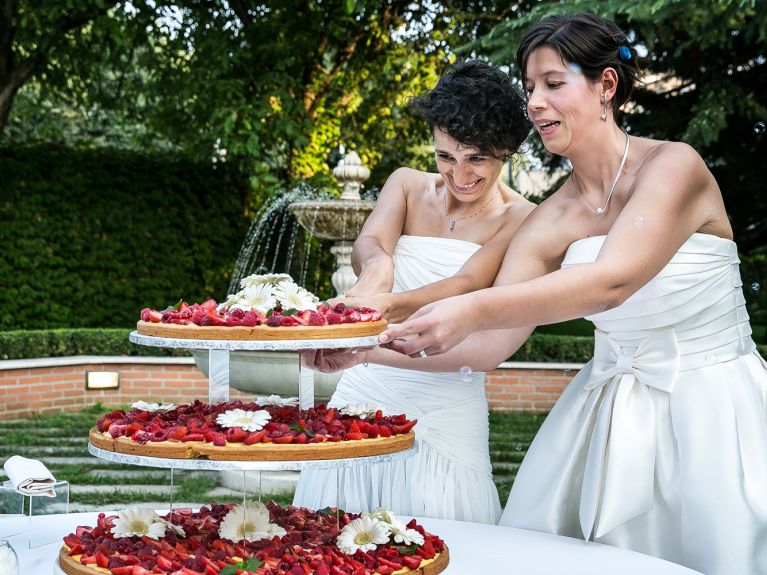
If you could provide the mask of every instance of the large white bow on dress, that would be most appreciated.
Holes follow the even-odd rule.
[[[579,513],[580,524],[585,539],[601,536],[627,521],[650,510],[653,505],[654,476],[656,451],[655,410],[650,387],[670,394],[675,384],[679,366],[679,351],[675,332],[671,327],[658,331],[645,338],[633,352],[626,352],[604,332],[596,330],[594,357],[585,389],[602,395],[599,404],[585,467]]]

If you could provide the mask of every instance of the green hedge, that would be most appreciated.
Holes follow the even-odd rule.
[[[145,155],[113,149],[79,150],[50,146],[25,148],[0,148],[0,330],[25,329],[132,326],[141,307],[163,308],[183,297],[193,300],[225,296],[227,284],[248,226],[249,185],[233,166],[193,160],[169,154]]]
[[[0,332],[0,360],[83,355],[138,356],[185,356],[190,354],[184,350],[174,350],[134,345],[127,340],[130,329],[55,329],[53,330],[24,330]],[[589,337],[542,334],[534,333],[510,359],[511,361],[538,362],[564,362],[585,363],[591,358],[593,349],[593,338]],[[759,346],[760,353],[767,357],[767,346]]]
[[[18,359],[83,355],[128,355],[133,356],[188,355],[188,352],[181,350],[168,350],[131,344],[128,340],[129,329],[55,329],[53,330],[24,330],[0,332],[0,359]],[[593,338],[540,334],[534,334],[511,359],[515,361],[558,362],[585,362],[590,358],[593,344]]]
[[[510,361],[531,362],[567,362],[584,363],[590,359],[593,354],[594,337],[560,335],[539,333],[534,333],[519,349],[515,354],[511,356]]]
[[[52,330],[24,330],[0,332],[0,360],[37,358],[42,357],[57,357],[83,355],[145,356],[188,356],[189,352],[182,350],[175,350],[135,345],[128,341],[129,329],[56,329]]]

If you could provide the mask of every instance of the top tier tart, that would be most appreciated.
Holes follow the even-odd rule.
[[[317,297],[294,283],[288,274],[252,275],[242,279],[240,292],[231,295],[220,305],[212,298],[200,304],[192,304],[182,301],[162,311],[146,308],[142,310],[136,331],[142,335],[158,337],[203,340],[300,340],[362,337],[376,335],[386,330],[387,324],[380,312],[369,308],[351,308],[341,304],[333,306],[320,302]]]

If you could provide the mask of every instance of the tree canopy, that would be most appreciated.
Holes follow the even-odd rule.
[[[742,249],[754,250],[767,246],[767,199],[762,195],[760,166],[767,144],[758,124],[767,122],[767,79],[766,66],[767,10],[760,0],[712,0],[703,4],[673,0],[575,0],[567,3],[551,0],[505,3],[489,0],[414,3],[408,0],[274,0],[258,3],[245,0],[115,1],[101,0],[0,0],[0,143],[55,140],[82,145],[113,145],[141,150],[168,149],[203,158],[241,163],[257,196],[305,180],[328,188],[334,150],[340,144],[356,149],[373,171],[370,183],[379,185],[397,165],[430,166],[423,144],[429,141],[425,127],[407,112],[408,97],[430,88],[442,67],[458,54],[473,54],[510,67],[515,76],[514,49],[527,24],[556,11],[592,11],[613,19],[627,30],[642,59],[646,82],[635,91],[634,105],[626,108],[621,120],[633,134],[688,142],[700,152],[718,179]],[[548,156],[534,136],[530,141],[547,167],[558,167],[562,160]]]
[[[255,190],[288,185],[305,178],[326,185],[329,178],[328,154],[341,143],[357,150],[374,171],[371,181],[380,183],[385,174],[402,164],[425,163],[418,145],[429,141],[425,126],[407,113],[408,98],[432,86],[443,66],[453,57],[452,48],[488,30],[505,17],[492,0],[464,0],[449,4],[424,4],[401,0],[287,0],[257,3],[242,0],[159,2],[143,0],[127,3],[69,0],[70,8],[82,14],[80,27],[62,29],[57,50],[44,50],[26,77],[28,90],[19,92],[19,115],[11,117],[7,132],[12,138],[29,138],[42,104],[65,102],[74,120],[69,127],[76,131],[85,126],[104,141],[143,148],[158,146],[172,147],[193,155],[243,160]],[[35,35],[63,28],[64,15],[52,9],[61,3],[39,0],[4,0],[12,43],[5,45],[8,69],[19,69],[25,56],[33,49]],[[30,21],[25,15],[43,10],[54,14],[48,21]],[[47,123],[48,134],[63,137],[59,122]],[[8,7],[16,8],[8,19]]]
[[[706,3],[657,0],[642,2],[623,0],[576,0],[571,2],[542,2],[521,17],[504,21],[468,47],[498,63],[511,64],[511,74],[519,74],[514,65],[516,46],[528,24],[556,12],[593,12],[614,20],[625,30],[641,57],[640,62],[644,72],[644,82],[635,89],[632,105],[627,106],[620,120],[633,134],[667,140],[681,140],[696,148],[710,167],[722,190],[740,248],[746,251],[767,248],[767,197],[763,194],[764,178],[761,172],[767,149],[763,126],[767,119],[767,5],[757,0],[712,0]],[[538,145],[538,151],[549,166],[558,166],[562,160],[550,157]]]

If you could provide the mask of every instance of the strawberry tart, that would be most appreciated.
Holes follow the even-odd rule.
[[[140,335],[173,338],[209,340],[294,340],[348,338],[377,335],[386,329],[387,325],[380,312],[372,309],[347,307],[342,303],[332,306],[319,301],[317,297],[299,286],[286,274],[250,275],[241,281],[241,291],[228,297],[221,305],[211,298],[201,304],[182,301],[162,311],[146,308],[141,311],[137,331]]]
[[[100,449],[127,454],[174,459],[199,458],[232,461],[296,461],[338,459],[381,455],[401,451],[413,445],[415,420],[408,420],[405,415],[384,415],[381,409],[371,404],[351,404],[338,409],[319,404],[307,410],[299,410],[297,398],[257,397],[255,402],[247,403],[237,400],[212,405],[198,401],[182,406],[151,404],[139,401],[129,411],[119,410],[103,415],[89,433],[89,443]]]
[[[379,509],[370,513],[354,514],[329,508],[319,511],[247,501],[240,505],[215,504],[195,512],[189,509],[175,509],[163,517],[148,509],[130,508],[112,517],[100,514],[95,527],[83,526],[65,537],[58,564],[69,575],[305,575],[436,575],[446,568],[449,560],[448,549],[442,539],[427,532],[414,519],[406,523],[387,510]]]

